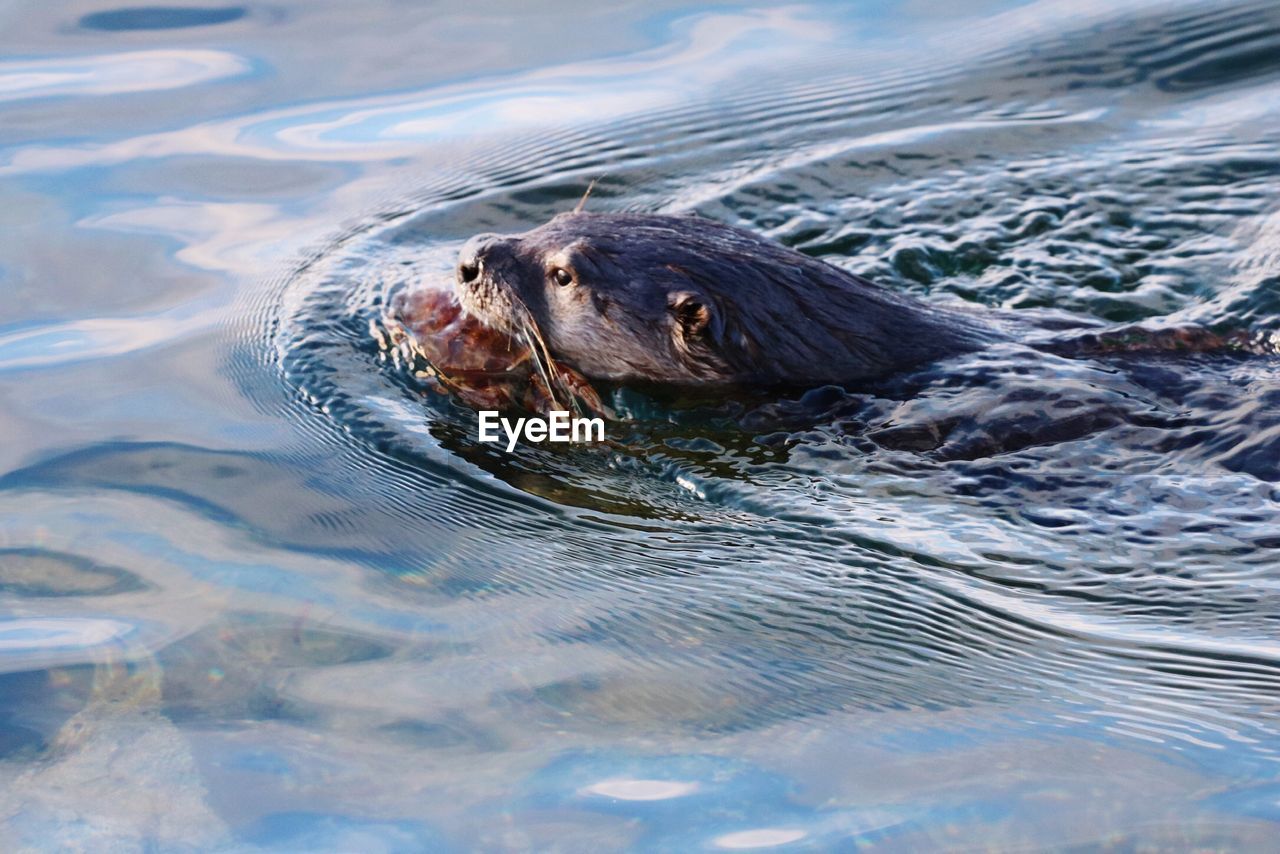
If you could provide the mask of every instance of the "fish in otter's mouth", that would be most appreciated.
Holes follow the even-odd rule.
[[[544,414],[559,410],[614,417],[590,383],[572,368],[552,358],[531,320],[506,330],[482,322],[463,308],[456,294],[446,290],[423,288],[397,293],[380,323],[371,322],[371,333],[396,363],[410,367],[416,377],[435,391],[451,394],[477,410],[502,410],[523,409]]]

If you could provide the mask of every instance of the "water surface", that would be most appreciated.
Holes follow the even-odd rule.
[[[368,329],[392,292],[446,277],[461,241],[475,232],[524,230],[573,205],[594,177],[596,209],[696,212],[745,226],[906,293],[1083,323],[1196,322],[1221,328],[1275,330],[1280,310],[1280,12],[1270,3],[907,3],[888,4],[602,4],[589,9],[340,3],[158,7],[8,5],[0,38],[0,652],[0,831],[6,849],[227,850],[933,850],[944,847],[1266,848],[1280,822],[1280,361],[1238,354],[1069,359],[1003,345],[867,388],[821,391],[743,412],[686,411],[623,389],[609,447],[498,449],[475,442],[475,414],[420,390],[380,353]]]

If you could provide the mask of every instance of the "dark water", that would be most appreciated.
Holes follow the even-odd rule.
[[[904,292],[1086,322],[1199,322],[1220,328],[1276,330],[1280,308],[1280,9],[1273,3],[1044,3],[600,6],[575,10],[385,3],[123,8],[6,3],[0,35],[0,436],[0,816],[3,850],[609,850],[1274,847],[1280,809],[1280,360],[1228,354],[1071,359],[1004,345],[865,389],[827,390],[734,416],[675,408],[623,391],[610,447],[497,449],[474,442],[475,415],[440,398],[425,399],[380,355],[368,329],[390,292],[447,274],[460,241],[479,230],[519,231],[573,205],[593,177],[597,210],[696,211],[773,237]]]

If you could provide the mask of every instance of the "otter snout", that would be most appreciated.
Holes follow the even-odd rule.
[[[507,235],[491,234],[481,234],[467,240],[460,250],[455,275],[459,285],[473,285],[484,279],[497,279],[506,280],[516,278],[519,272],[518,238]]]
[[[523,305],[521,290],[522,271],[518,250],[518,238],[495,234],[480,234],[468,240],[460,249],[455,270],[455,290],[464,309],[496,328],[508,330],[514,327],[517,321],[517,306]]]
[[[460,250],[456,271],[456,277],[458,282],[465,285],[473,282],[481,275],[486,256],[501,239],[499,235],[493,234],[479,234],[469,239]]]

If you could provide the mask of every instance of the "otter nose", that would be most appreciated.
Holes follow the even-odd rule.
[[[471,238],[465,243],[460,251],[456,274],[458,281],[464,284],[474,281],[480,274],[485,256],[499,239],[497,235],[489,234],[482,234]]]

